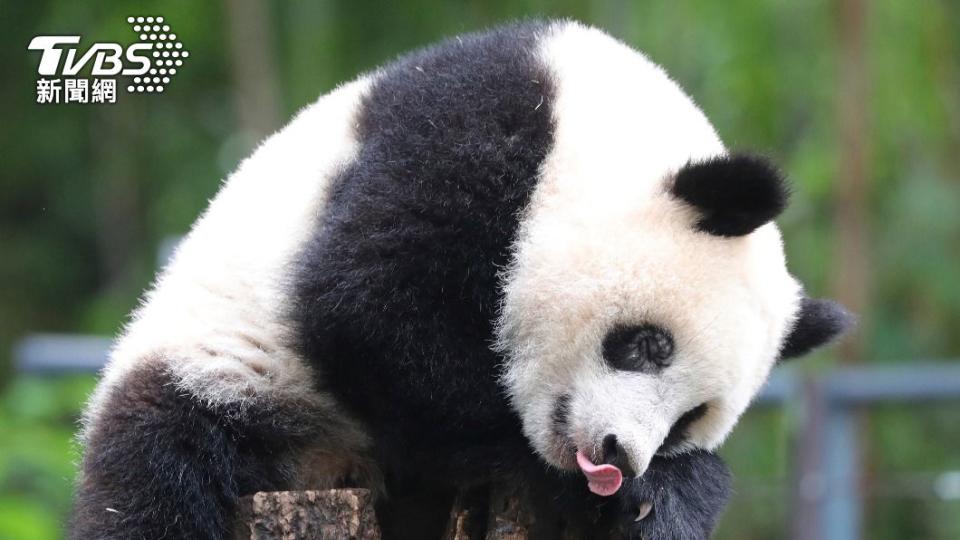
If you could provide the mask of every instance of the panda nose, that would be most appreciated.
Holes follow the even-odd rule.
[[[636,476],[627,457],[627,453],[619,442],[616,434],[607,434],[603,439],[601,447],[601,463],[614,465],[620,469],[625,476]]]

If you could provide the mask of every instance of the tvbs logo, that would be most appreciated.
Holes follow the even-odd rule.
[[[140,40],[124,47],[117,43],[94,43],[84,51],[81,47],[81,35],[44,35],[34,37],[28,46],[29,50],[40,51],[37,86],[37,103],[115,103],[117,98],[117,77],[129,78],[125,89],[131,93],[162,93],[190,54],[162,17],[127,17],[127,21]],[[91,77],[81,77],[80,73],[88,73]]]

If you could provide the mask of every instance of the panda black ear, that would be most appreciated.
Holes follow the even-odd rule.
[[[696,208],[701,214],[696,226],[701,231],[724,237],[743,236],[775,218],[785,209],[789,195],[787,183],[777,168],[763,157],[747,154],[732,154],[689,163],[678,171],[672,189],[673,195]]]
[[[780,353],[780,361],[805,355],[812,350],[831,341],[853,326],[855,319],[843,306],[831,300],[821,299],[811,299],[806,297],[802,299],[799,313],[793,327],[781,346]]]

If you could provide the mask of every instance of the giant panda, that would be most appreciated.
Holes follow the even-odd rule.
[[[528,21],[461,36],[409,54],[328,93],[265,141],[226,181],[146,295],[117,341],[84,416],[81,440],[85,445],[71,526],[72,538],[226,538],[232,534],[239,496],[259,491],[356,486],[372,489],[385,538],[438,538],[457,489],[513,478],[536,495],[540,538],[554,537],[559,521],[589,537],[698,538],[710,535],[730,489],[728,472],[715,452],[778,361],[806,353],[845,329],[850,316],[832,301],[810,299],[786,269],[780,234],[772,221],[785,206],[789,189],[777,169],[761,156],[728,151],[703,113],[659,66],[601,31],[570,21]]]

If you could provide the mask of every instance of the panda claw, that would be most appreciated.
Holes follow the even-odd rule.
[[[646,501],[639,505],[638,510],[638,514],[634,521],[637,522],[641,521],[649,515],[652,509],[652,502]]]

